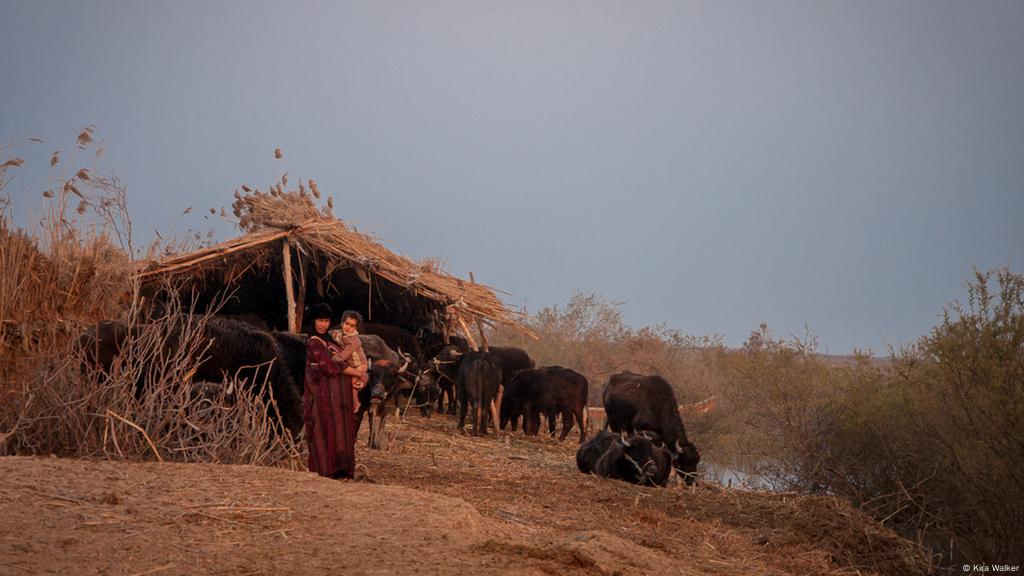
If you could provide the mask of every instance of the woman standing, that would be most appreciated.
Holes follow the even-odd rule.
[[[311,329],[308,335],[304,396],[304,415],[309,452],[308,469],[324,476],[334,478],[353,478],[355,461],[355,427],[353,410],[352,377],[343,373],[344,364],[335,359],[343,359],[343,348],[328,334],[332,313],[329,305],[323,303],[313,306],[310,312]]]

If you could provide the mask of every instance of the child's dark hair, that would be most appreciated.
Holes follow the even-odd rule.
[[[346,310],[341,317],[341,321],[343,324],[345,320],[351,317],[355,319],[357,323],[357,328],[361,326],[363,322],[363,318],[360,313],[354,310]]]

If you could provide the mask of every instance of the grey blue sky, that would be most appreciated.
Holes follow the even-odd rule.
[[[204,209],[230,205],[232,191],[242,183],[264,187],[288,170],[292,178],[314,178],[335,200],[337,213],[412,257],[443,256],[458,275],[474,271],[478,279],[513,293],[510,302],[531,309],[565,302],[577,288],[618,301],[633,325],[664,323],[692,334],[719,334],[736,346],[762,321],[779,334],[802,333],[805,323],[832,354],[911,341],[935,324],[945,302],[961,297],[972,266],[1024,268],[1024,1],[530,2],[69,2],[0,0],[0,140],[15,143],[31,165],[8,188],[22,220],[40,205],[38,175],[55,148],[69,149],[79,127],[94,123],[105,142],[105,161],[128,185],[139,242],[192,227],[230,237],[231,226],[201,218]],[[23,143],[32,135],[47,141],[39,147]],[[198,214],[178,217],[191,204]]]

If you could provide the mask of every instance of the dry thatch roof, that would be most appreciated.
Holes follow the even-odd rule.
[[[529,334],[521,322],[524,313],[508,308],[490,287],[461,279],[443,272],[435,261],[416,262],[390,251],[372,237],[357,231],[331,214],[332,202],[329,198],[325,208],[317,208],[313,198],[320,198],[315,183],[310,181],[310,193],[300,180],[299,191],[285,192],[282,185],[288,181],[286,176],[267,193],[246,189],[245,193],[236,193],[233,208],[245,235],[190,253],[152,262],[137,275],[144,285],[183,275],[202,275],[212,270],[223,269],[243,255],[248,264],[280,253],[279,240],[287,239],[297,252],[318,257],[327,264],[319,273],[328,276],[338,270],[351,267],[365,283],[375,275],[421,298],[428,299],[434,306],[491,324],[498,322]]]

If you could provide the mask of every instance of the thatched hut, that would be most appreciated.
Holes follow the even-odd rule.
[[[452,329],[467,332],[471,324],[502,324],[529,333],[521,323],[522,313],[506,306],[492,288],[446,274],[436,262],[417,263],[385,248],[381,243],[331,215],[329,207],[316,208],[312,191],[284,192],[279,185],[269,193],[253,192],[235,195],[234,210],[244,235],[210,247],[149,263],[137,274],[145,293],[170,281],[180,294],[191,294],[198,311],[217,305],[224,314],[257,315],[273,328],[300,331],[303,325],[303,311],[307,305],[325,300],[337,310],[356,309],[371,321],[448,334]]]

